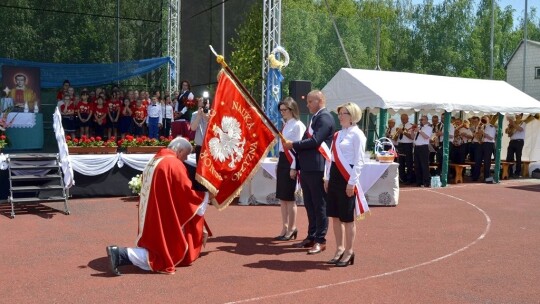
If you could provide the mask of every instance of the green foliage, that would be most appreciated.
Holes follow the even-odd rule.
[[[380,48],[379,67],[384,70],[406,71],[439,75],[479,78],[490,78],[490,48],[491,0],[445,0],[436,4],[433,0],[425,0],[421,5],[413,5],[411,0],[327,0],[335,20],[353,68],[374,69],[377,65],[377,35],[380,21]],[[313,88],[322,88],[340,68],[348,67],[324,0],[282,0],[282,30],[281,43],[289,52],[291,59],[289,66],[284,71],[284,93],[290,80],[300,79],[311,80]],[[262,9],[259,4],[238,31],[238,38],[230,44],[234,49],[232,63],[233,68],[253,91],[260,92]],[[495,9],[494,46],[494,79],[505,79],[506,73],[504,66],[523,37],[522,24],[517,27],[514,23],[515,11],[510,7],[501,8],[496,1]],[[529,15],[528,32],[529,39],[540,40],[540,29],[536,9],[532,8]]]

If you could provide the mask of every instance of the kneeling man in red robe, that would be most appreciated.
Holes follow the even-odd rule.
[[[208,204],[208,193],[192,190],[192,183],[188,176],[187,170],[183,162],[191,152],[193,146],[183,137],[178,137],[169,144],[168,148],[160,150],[144,169],[142,177],[142,185],[140,194],[138,235],[136,241],[136,247],[132,248],[113,246],[108,246],[107,251],[112,272],[117,275],[121,275],[117,266],[128,265],[134,265],[142,269],[170,274],[174,274],[176,265],[185,266],[189,265],[199,257],[205,236],[204,227],[205,223],[203,216]]]

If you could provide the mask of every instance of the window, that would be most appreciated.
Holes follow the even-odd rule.
[[[540,67],[535,67],[535,79],[540,79]]]

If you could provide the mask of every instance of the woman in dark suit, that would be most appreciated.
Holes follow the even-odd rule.
[[[297,165],[294,151],[290,150],[284,150],[281,140],[279,143],[279,157],[276,174],[277,179],[276,188],[276,198],[280,199],[282,220],[282,230],[279,236],[275,237],[276,240],[288,241],[297,237],[296,221],[297,209],[295,198],[295,193],[297,185]],[[296,141],[301,139],[306,129],[305,125],[299,120],[299,109],[297,104],[292,97],[287,97],[277,105],[284,121],[284,125],[282,133],[287,140]]]

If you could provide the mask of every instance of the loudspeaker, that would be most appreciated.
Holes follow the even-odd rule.
[[[294,80],[289,82],[289,94],[297,103],[299,107],[300,114],[309,114],[309,111],[307,107],[307,95],[311,90],[311,82],[303,80]]]

